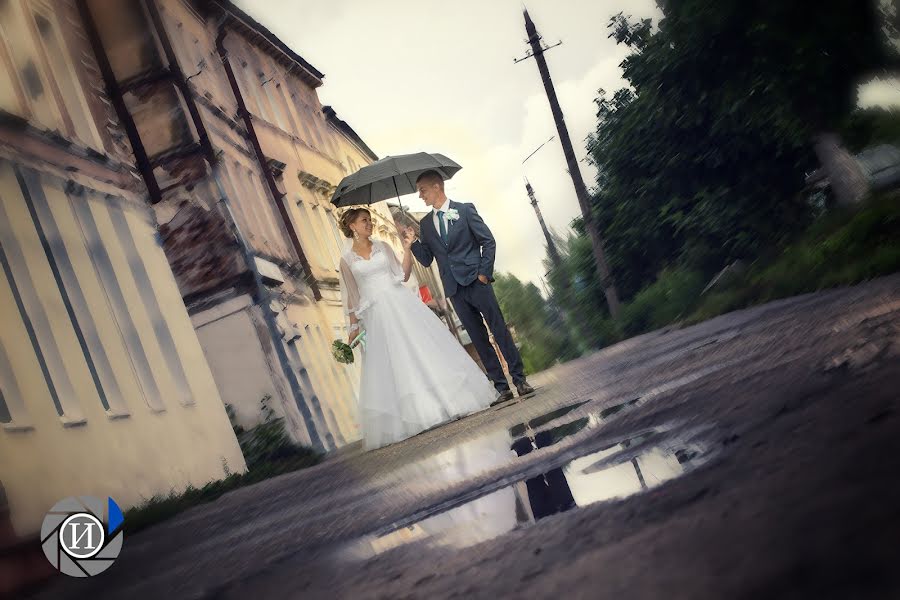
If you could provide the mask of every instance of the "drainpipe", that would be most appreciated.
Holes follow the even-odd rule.
[[[271,308],[272,294],[263,282],[255,261],[255,254],[242,233],[231,208],[221,177],[221,162],[218,158],[211,165],[213,178],[226,216],[235,236],[239,240],[246,265],[253,276],[256,300],[260,307],[282,369],[287,379],[298,408],[304,420],[312,443],[319,448],[329,450],[325,443],[325,439],[319,435],[314,418],[308,406],[295,370],[281,340],[281,334],[278,329],[275,312]],[[249,118],[249,114],[241,96],[224,47],[224,38],[227,33],[224,26],[225,19],[221,19],[217,26],[216,46],[223,63],[239,108],[248,127],[248,133],[256,155],[271,190],[277,192],[274,186],[274,182]],[[308,262],[296,239],[295,245],[305,271],[311,275]],[[283,218],[288,219],[279,195],[273,195],[279,207]],[[287,219],[285,228],[296,237],[294,229]],[[314,294],[317,300],[322,298],[317,286],[313,285]]]
[[[256,265],[254,252],[241,232],[231,208],[221,180],[221,161],[217,161],[211,165],[212,175],[223,210],[233,234],[240,244],[244,261],[253,278],[255,300],[261,311],[283,372],[287,379],[299,411],[304,419],[311,442],[314,446],[329,451],[324,441],[319,435],[313,416],[308,407],[295,371],[284,347],[276,320],[277,316],[270,306],[273,296],[269,289],[264,283]]]
[[[282,200],[284,195],[278,190],[275,180],[262,149],[253,123],[251,114],[247,108],[240,90],[224,44],[224,39],[228,33],[223,22],[219,24],[216,39],[216,48],[225,70],[235,99],[238,107],[238,114],[242,119],[255,154],[271,194],[274,199],[288,235],[297,255],[304,273],[305,278],[313,293],[315,300],[322,300],[322,294],[312,272],[311,266],[305,254],[295,228],[292,223],[287,209]]]

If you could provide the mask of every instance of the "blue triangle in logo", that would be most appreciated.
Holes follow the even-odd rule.
[[[124,518],[121,510],[114,500],[110,497],[108,500],[108,534],[111,534],[120,527],[124,520]]]

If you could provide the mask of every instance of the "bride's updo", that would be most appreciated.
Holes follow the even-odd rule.
[[[354,233],[349,226],[353,223],[364,213],[371,215],[370,210],[363,208],[352,208],[343,212],[340,218],[340,228],[342,233],[348,238],[354,238]]]

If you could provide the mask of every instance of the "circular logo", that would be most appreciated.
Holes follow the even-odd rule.
[[[46,515],[42,525],[41,534],[42,549],[50,563],[62,573],[75,577],[87,577],[99,574],[111,566],[120,553],[125,538],[122,530],[123,518],[121,510],[112,498],[102,499],[91,497],[71,497],[58,502]]]

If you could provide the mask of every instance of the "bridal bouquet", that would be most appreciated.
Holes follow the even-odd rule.
[[[332,347],[332,354],[334,359],[338,362],[344,364],[352,364],[354,361],[353,348],[362,342],[364,346],[365,336],[365,331],[362,331],[349,345],[346,343],[338,339],[334,340]]]

